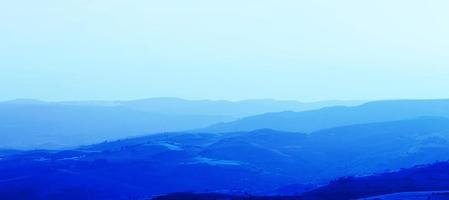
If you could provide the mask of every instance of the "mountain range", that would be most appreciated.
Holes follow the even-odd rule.
[[[119,197],[131,197],[142,198],[174,192],[218,192],[237,195],[246,193],[260,195],[289,195],[293,193],[286,188],[292,188],[299,194],[324,184],[339,177],[369,175],[386,171],[393,171],[420,164],[432,163],[437,160],[449,160],[449,120],[444,118],[430,117],[422,117],[415,119],[345,126],[308,133],[286,132],[264,129],[248,132],[220,133],[167,133],[100,143],[69,150],[57,151],[40,150],[12,152],[8,151],[1,153],[0,166],[0,187],[9,191],[8,195],[21,195],[24,188],[28,191],[28,195],[36,195],[46,199],[53,195],[58,198],[71,199],[63,195],[75,194],[82,198],[109,199]]]
[[[232,198],[263,197],[279,199],[335,199],[376,198],[381,195],[435,195],[427,193],[412,193],[421,190],[449,190],[449,185],[445,184],[448,168],[446,163],[449,159],[449,100],[405,100],[369,102],[361,105],[328,107],[298,112],[278,112],[262,114],[217,124],[205,128],[189,127],[216,123],[209,116],[194,118],[190,115],[177,115],[165,113],[155,113],[114,103],[96,102],[56,103],[22,100],[0,104],[0,116],[3,144],[17,146],[59,139],[77,147],[38,150],[0,149],[0,199],[147,199],[156,197],[177,199],[203,197]],[[437,161],[443,161],[441,165],[428,165]],[[227,121],[224,117],[215,120]],[[168,130],[154,133],[160,129]]]
[[[369,102],[356,106],[341,106],[327,107],[315,110],[296,112],[291,111],[268,113],[248,117],[230,122],[220,123],[201,130],[208,132],[224,132],[247,131],[265,128],[284,131],[310,132],[333,127],[366,123],[381,122],[406,119],[410,119],[423,116],[432,116],[449,117],[449,100],[442,99],[436,100],[394,100]]]
[[[243,116],[275,111],[290,110],[303,110],[319,108],[332,105],[347,105],[358,104],[354,101],[350,102],[339,101],[310,103],[303,103],[292,101],[260,100],[250,100],[238,102],[224,101],[192,101],[174,98],[154,98],[131,101],[81,101],[59,102],[46,102],[37,100],[21,99],[0,103],[0,133],[2,137],[0,148],[17,148],[22,149],[45,148],[63,148],[80,145],[96,143],[106,140],[111,140],[153,133],[179,131],[202,128],[213,124],[237,119]]]
[[[31,99],[18,99],[4,102],[2,103],[15,104],[54,104],[80,106],[92,106],[115,107],[125,108],[140,111],[171,115],[191,115],[214,116],[221,116],[236,119],[271,112],[290,111],[294,111],[298,112],[302,111],[318,109],[333,106],[354,106],[364,103],[364,101],[351,101],[335,100],[311,102],[304,102],[289,100],[259,99],[253,99],[237,101],[219,100],[188,100],[179,98],[167,97],[159,97],[157,98],[152,98],[122,101],[69,101],[49,102]]]

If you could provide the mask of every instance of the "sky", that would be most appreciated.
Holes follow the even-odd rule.
[[[120,100],[156,97],[178,97],[190,99],[218,99],[235,100],[261,98],[284,99],[306,101],[333,100],[362,100],[410,98],[449,98],[449,0],[381,0],[371,1],[349,0],[270,0],[215,0],[166,0],[162,1],[144,0],[22,0],[0,1],[0,100],[27,98],[50,100]]]

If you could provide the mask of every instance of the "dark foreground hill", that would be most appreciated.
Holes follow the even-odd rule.
[[[408,169],[402,169],[395,172],[383,173],[370,176],[360,177],[343,177],[332,181],[327,185],[305,193],[300,195],[288,196],[266,196],[244,195],[214,194],[176,193],[160,196],[154,199],[161,200],[175,200],[188,199],[195,200],[236,199],[247,200],[251,199],[256,200],[272,199],[273,200],[291,199],[300,200],[346,200],[355,199],[378,200],[399,200],[414,199],[418,200],[439,199],[449,199],[449,162],[440,162],[438,163],[413,167]]]
[[[141,198],[175,192],[192,192],[225,193],[235,195],[247,194],[258,195],[296,195],[311,189],[311,185],[320,185],[342,176],[367,175],[422,164],[431,163],[437,160],[449,160],[449,120],[442,118],[419,118],[417,119],[348,126],[325,130],[309,134],[273,131],[265,129],[251,132],[219,133],[179,133],[161,134],[112,142],[107,142],[71,150],[59,151],[26,151],[22,152],[6,151],[0,155],[0,199],[124,199]]]
[[[403,193],[407,192],[411,196],[412,192],[426,192],[431,193],[437,191],[444,191],[439,194],[434,196],[446,197],[442,199],[448,199],[449,195],[445,194],[449,189],[449,162],[440,162],[434,164],[418,166],[408,169],[404,169],[394,172],[386,173],[363,177],[347,177],[341,178],[332,182],[328,185],[306,193],[302,196],[303,198],[332,199],[348,199],[367,198],[373,196],[383,195],[393,193]],[[406,199],[405,195],[401,198]],[[431,196],[431,194],[426,195]]]
[[[270,113],[253,116],[230,122],[217,124],[203,130],[207,132],[224,132],[247,131],[255,130],[265,128],[284,131],[302,132],[306,133],[328,128],[358,124],[380,122],[399,120],[411,119],[424,116],[449,117],[449,100],[398,100],[370,102],[359,106],[349,107],[340,106],[338,107],[331,107],[315,110],[300,112],[284,112]]]

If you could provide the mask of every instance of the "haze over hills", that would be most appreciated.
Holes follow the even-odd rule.
[[[225,116],[231,118],[240,118],[269,112],[290,111],[301,111],[317,109],[332,106],[355,106],[363,103],[365,101],[343,101],[339,100],[311,102],[305,102],[281,100],[267,99],[254,99],[238,101],[216,100],[187,100],[179,98],[165,97],[153,98],[124,101],[74,101],[58,102],[56,103],[71,105],[84,105],[107,106],[122,107],[141,111],[174,115],[202,115]]]
[[[8,188],[4,194],[21,195],[20,189],[26,186],[32,195],[45,196],[51,194],[61,198],[72,194],[93,196],[97,199],[107,199],[131,195],[139,197],[174,192],[223,192],[233,194],[240,194],[246,192],[253,194],[271,194],[281,188],[287,188],[291,185],[311,184],[322,185],[328,181],[342,176],[363,175],[392,170],[449,159],[449,120],[444,118],[425,117],[416,119],[346,126],[319,131],[310,134],[278,131],[265,129],[249,132],[219,133],[168,133],[101,143],[64,151],[31,151],[15,153],[7,152],[0,158],[0,171],[8,172],[0,176],[0,188]],[[298,194],[304,191],[300,188],[294,187]],[[54,187],[50,182],[59,182]]]
[[[44,150],[24,151],[0,150],[0,171],[5,172],[0,174],[0,199],[34,199],[38,198],[81,199],[89,198],[100,199],[144,199],[150,196],[178,192],[216,192],[238,195],[245,193],[257,195],[284,195],[299,194],[338,178],[348,176],[365,176],[449,159],[449,100],[404,100],[371,102],[351,107],[344,106],[330,107],[300,112],[287,112],[269,113],[221,124],[226,125],[250,121],[250,126],[235,126],[231,132],[204,129],[200,131],[181,131],[231,119],[216,115],[180,115],[148,111],[154,103],[127,104],[114,102],[70,102],[54,103],[28,100],[0,103],[0,116],[3,145],[36,146],[36,142],[54,141],[71,145],[98,143],[64,150]],[[164,133],[143,135],[159,129]],[[21,135],[7,133],[27,133]]]
[[[449,1],[376,0],[372,1],[349,0],[339,1],[320,0],[296,1],[227,0],[223,1],[199,0],[150,1],[146,0],[3,0],[0,6],[0,200],[279,200],[353,200],[361,197],[370,200],[412,200],[449,199],[449,25]]]
[[[322,108],[322,109],[300,112],[281,112],[269,113],[253,116],[230,122],[217,124],[201,130],[207,132],[223,132],[246,131],[261,129],[266,128],[284,131],[311,132],[323,129],[341,126],[365,123],[370,123],[406,119],[410,119],[423,116],[430,116],[449,117],[449,100],[443,99],[436,100],[393,100],[369,102],[358,106],[348,107],[341,106]]]
[[[225,101],[192,101],[175,98],[154,98],[130,101],[82,101],[60,102],[48,102],[30,99],[20,99],[0,103],[0,133],[3,138],[0,142],[0,148],[58,148],[100,142],[104,140],[111,140],[153,133],[188,130],[202,128],[220,122],[224,122],[248,115],[268,112],[288,110],[304,110],[336,105],[353,105],[359,103],[355,101],[335,101],[311,103],[302,103],[294,101],[259,100],[250,100],[237,102]]]
[[[185,115],[187,116],[169,115],[137,111],[123,108],[96,106],[76,106],[56,104],[0,104],[0,131],[2,138],[0,141],[0,146],[4,148],[54,148],[74,146],[84,144],[88,144],[102,141],[152,133],[170,131],[175,131],[200,127],[225,120],[229,120],[229,118],[218,116],[203,116]]]
[[[232,132],[249,131],[266,128],[275,130],[307,133],[333,127],[366,123],[408,119],[426,116],[449,117],[449,100],[404,100],[371,102],[360,105],[353,101],[347,102],[340,102],[314,103],[306,104],[288,101],[260,100],[251,100],[239,102],[217,101],[192,101],[169,98],[157,98],[144,100],[126,101],[91,101],[69,102],[48,102],[24,99],[0,103],[0,131],[4,139],[0,142],[0,147],[7,148],[53,148],[73,146],[92,143],[153,133],[192,130],[200,130],[204,132]],[[291,109],[317,109],[299,112],[287,111],[261,114],[257,112],[281,111]],[[334,105],[334,103],[349,105],[355,104],[355,106],[335,106],[322,108],[319,106]],[[239,116],[243,116],[250,113],[257,113],[257,115],[235,120]]]

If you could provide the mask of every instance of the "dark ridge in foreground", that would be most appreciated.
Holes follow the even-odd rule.
[[[213,193],[193,194],[195,193],[172,193],[174,194],[170,194],[153,198],[153,200],[300,200],[303,198],[296,196],[263,196],[241,195],[232,195]]]
[[[317,199],[350,199],[365,198],[382,195],[396,193],[434,191],[445,191],[449,190],[449,162],[441,162],[429,165],[424,165],[389,173],[385,173],[371,176],[361,177],[344,177],[332,182],[328,185],[306,193],[301,196]]]
[[[385,173],[363,177],[343,177],[333,181],[327,185],[305,193],[301,195],[293,196],[258,196],[242,195],[210,194],[177,193],[156,197],[157,200],[179,200],[183,199],[198,200],[237,199],[236,200],[244,199],[265,200],[271,199],[276,200],[286,199],[289,200],[334,200],[365,199],[369,200],[414,199],[420,199],[424,200],[431,199],[449,199],[449,162],[441,162],[429,165],[424,165],[402,170],[395,172]]]

